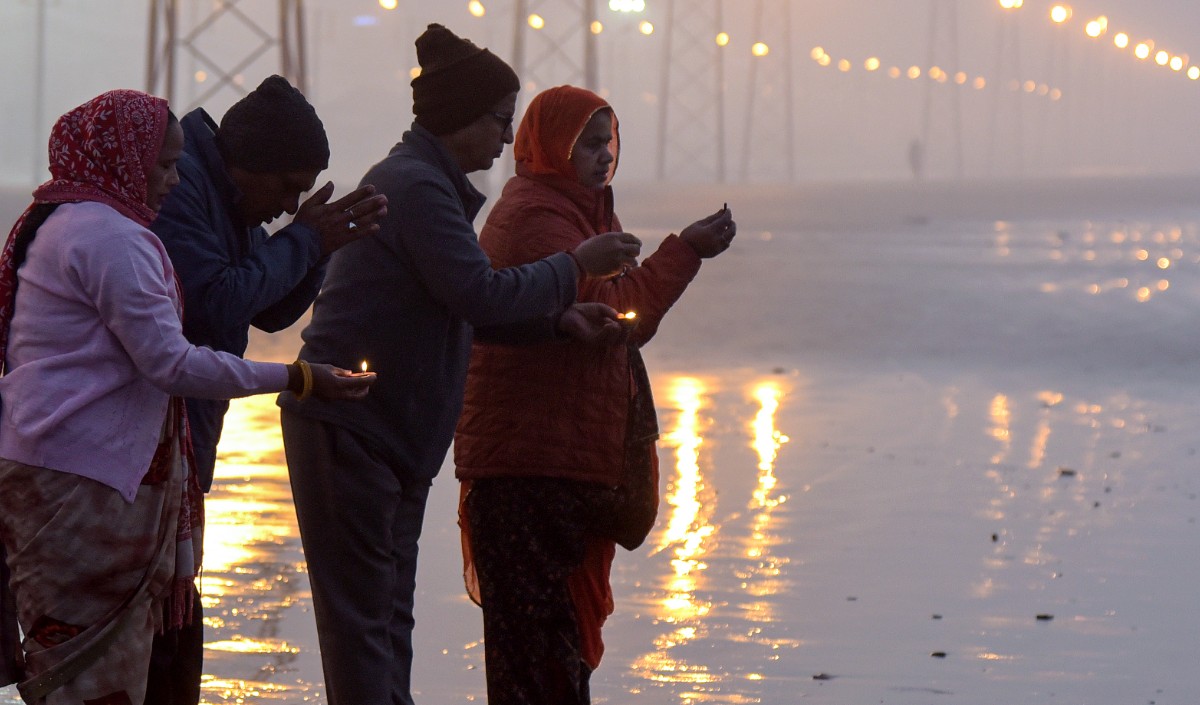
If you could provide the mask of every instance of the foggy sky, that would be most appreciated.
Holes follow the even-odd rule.
[[[1200,83],[1114,48],[1111,35],[1125,30],[1134,42],[1152,38],[1160,49],[1200,57],[1200,5],[1191,0],[1090,0],[1073,3],[1073,18],[1061,28],[1048,21],[1049,2],[1026,0],[1022,10],[1006,13],[992,0],[939,0],[932,43],[930,0],[813,0],[791,2],[791,36],[787,41],[785,0],[726,0],[721,6],[731,43],[718,51],[712,42],[715,1],[676,0],[676,32],[667,31],[668,0],[647,0],[646,18],[657,26],[652,36],[639,34],[635,19],[611,13],[605,0],[596,0],[604,30],[597,39],[599,86],[621,118],[623,147],[619,179],[654,179],[662,151],[667,180],[716,180],[719,118],[723,101],[725,175],[730,180],[771,181],[910,177],[910,145],[925,134],[924,171],[930,178],[1199,172],[1200,158],[1192,124],[1200,106]],[[514,52],[514,0],[484,0],[485,17],[471,17],[465,0],[400,0],[397,10],[382,10],[376,0],[307,0],[309,95],[326,124],[334,152],[329,176],[349,185],[396,141],[411,121],[410,71],[416,64],[412,41],[428,22],[438,21],[511,60]],[[36,0],[0,0],[0,58],[6,67],[1,79],[0,184],[25,185],[44,178],[46,134],[57,115],[104,90],[119,87],[146,88],[147,1],[143,0],[46,0],[45,65],[39,94]],[[521,106],[539,89],[565,82],[582,83],[579,0],[525,0],[548,24],[541,33],[526,29]],[[251,32],[228,16],[195,41],[198,48],[230,67],[253,48]],[[184,114],[207,87],[193,78],[204,65],[181,50],[174,110]],[[243,70],[243,85],[250,87],[278,68],[277,52],[271,50]],[[930,65],[988,81],[984,91],[928,79]],[[237,6],[269,30],[276,26],[274,1],[244,0]],[[182,23],[185,33],[207,16],[211,3],[185,0]],[[1004,89],[1013,79],[1063,91],[1061,100]],[[240,93],[225,88],[203,102],[217,119]],[[1101,14],[1109,18],[1108,34],[1098,40],[1084,36],[1083,23]],[[725,79],[723,100],[715,89],[716,52],[722,51]],[[921,79],[889,78],[886,71],[922,67]],[[768,56],[752,59],[749,46],[756,40],[770,45]],[[673,46],[667,93],[663,94],[667,39]],[[810,57],[818,45],[832,57],[824,68]],[[660,140],[661,105],[668,105],[666,140]],[[878,56],[881,70],[868,73],[862,62]],[[499,180],[510,165],[498,162],[491,179]],[[957,13],[957,33],[950,32],[949,6]],[[762,4],[762,28],[754,29],[754,12]],[[551,43],[559,44],[566,54],[554,57]],[[850,71],[838,70],[840,59],[850,61]]]

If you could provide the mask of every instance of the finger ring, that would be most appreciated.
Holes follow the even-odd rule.
[[[357,230],[358,227],[355,222],[351,221],[350,221],[347,226],[348,230],[352,232],[356,230]]]

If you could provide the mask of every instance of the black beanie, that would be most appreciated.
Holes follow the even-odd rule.
[[[322,122],[303,94],[280,75],[272,75],[230,108],[222,118],[216,136],[218,146],[227,164],[255,173],[266,173],[317,170],[327,169],[330,154],[328,141]]]
[[[416,122],[436,135],[445,135],[471,124],[502,98],[520,90],[520,80],[510,66],[486,49],[481,49],[468,40],[459,37],[440,24],[430,24],[415,42],[420,73],[411,83],[414,101],[413,110]]]

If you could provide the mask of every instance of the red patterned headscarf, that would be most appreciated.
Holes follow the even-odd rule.
[[[4,360],[17,283],[17,239],[36,205],[91,201],[103,203],[146,227],[157,214],[145,204],[148,191],[148,174],[153,168],[165,138],[169,114],[166,100],[133,90],[116,90],[102,94],[60,117],[54,126],[49,143],[49,168],[52,178],[33,191],[34,201],[13,226],[0,257],[0,364]]]

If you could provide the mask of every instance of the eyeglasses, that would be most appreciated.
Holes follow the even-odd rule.
[[[511,114],[506,114],[498,112],[490,112],[489,114],[494,118],[495,118],[504,131],[510,130],[513,126],[515,115]]]

